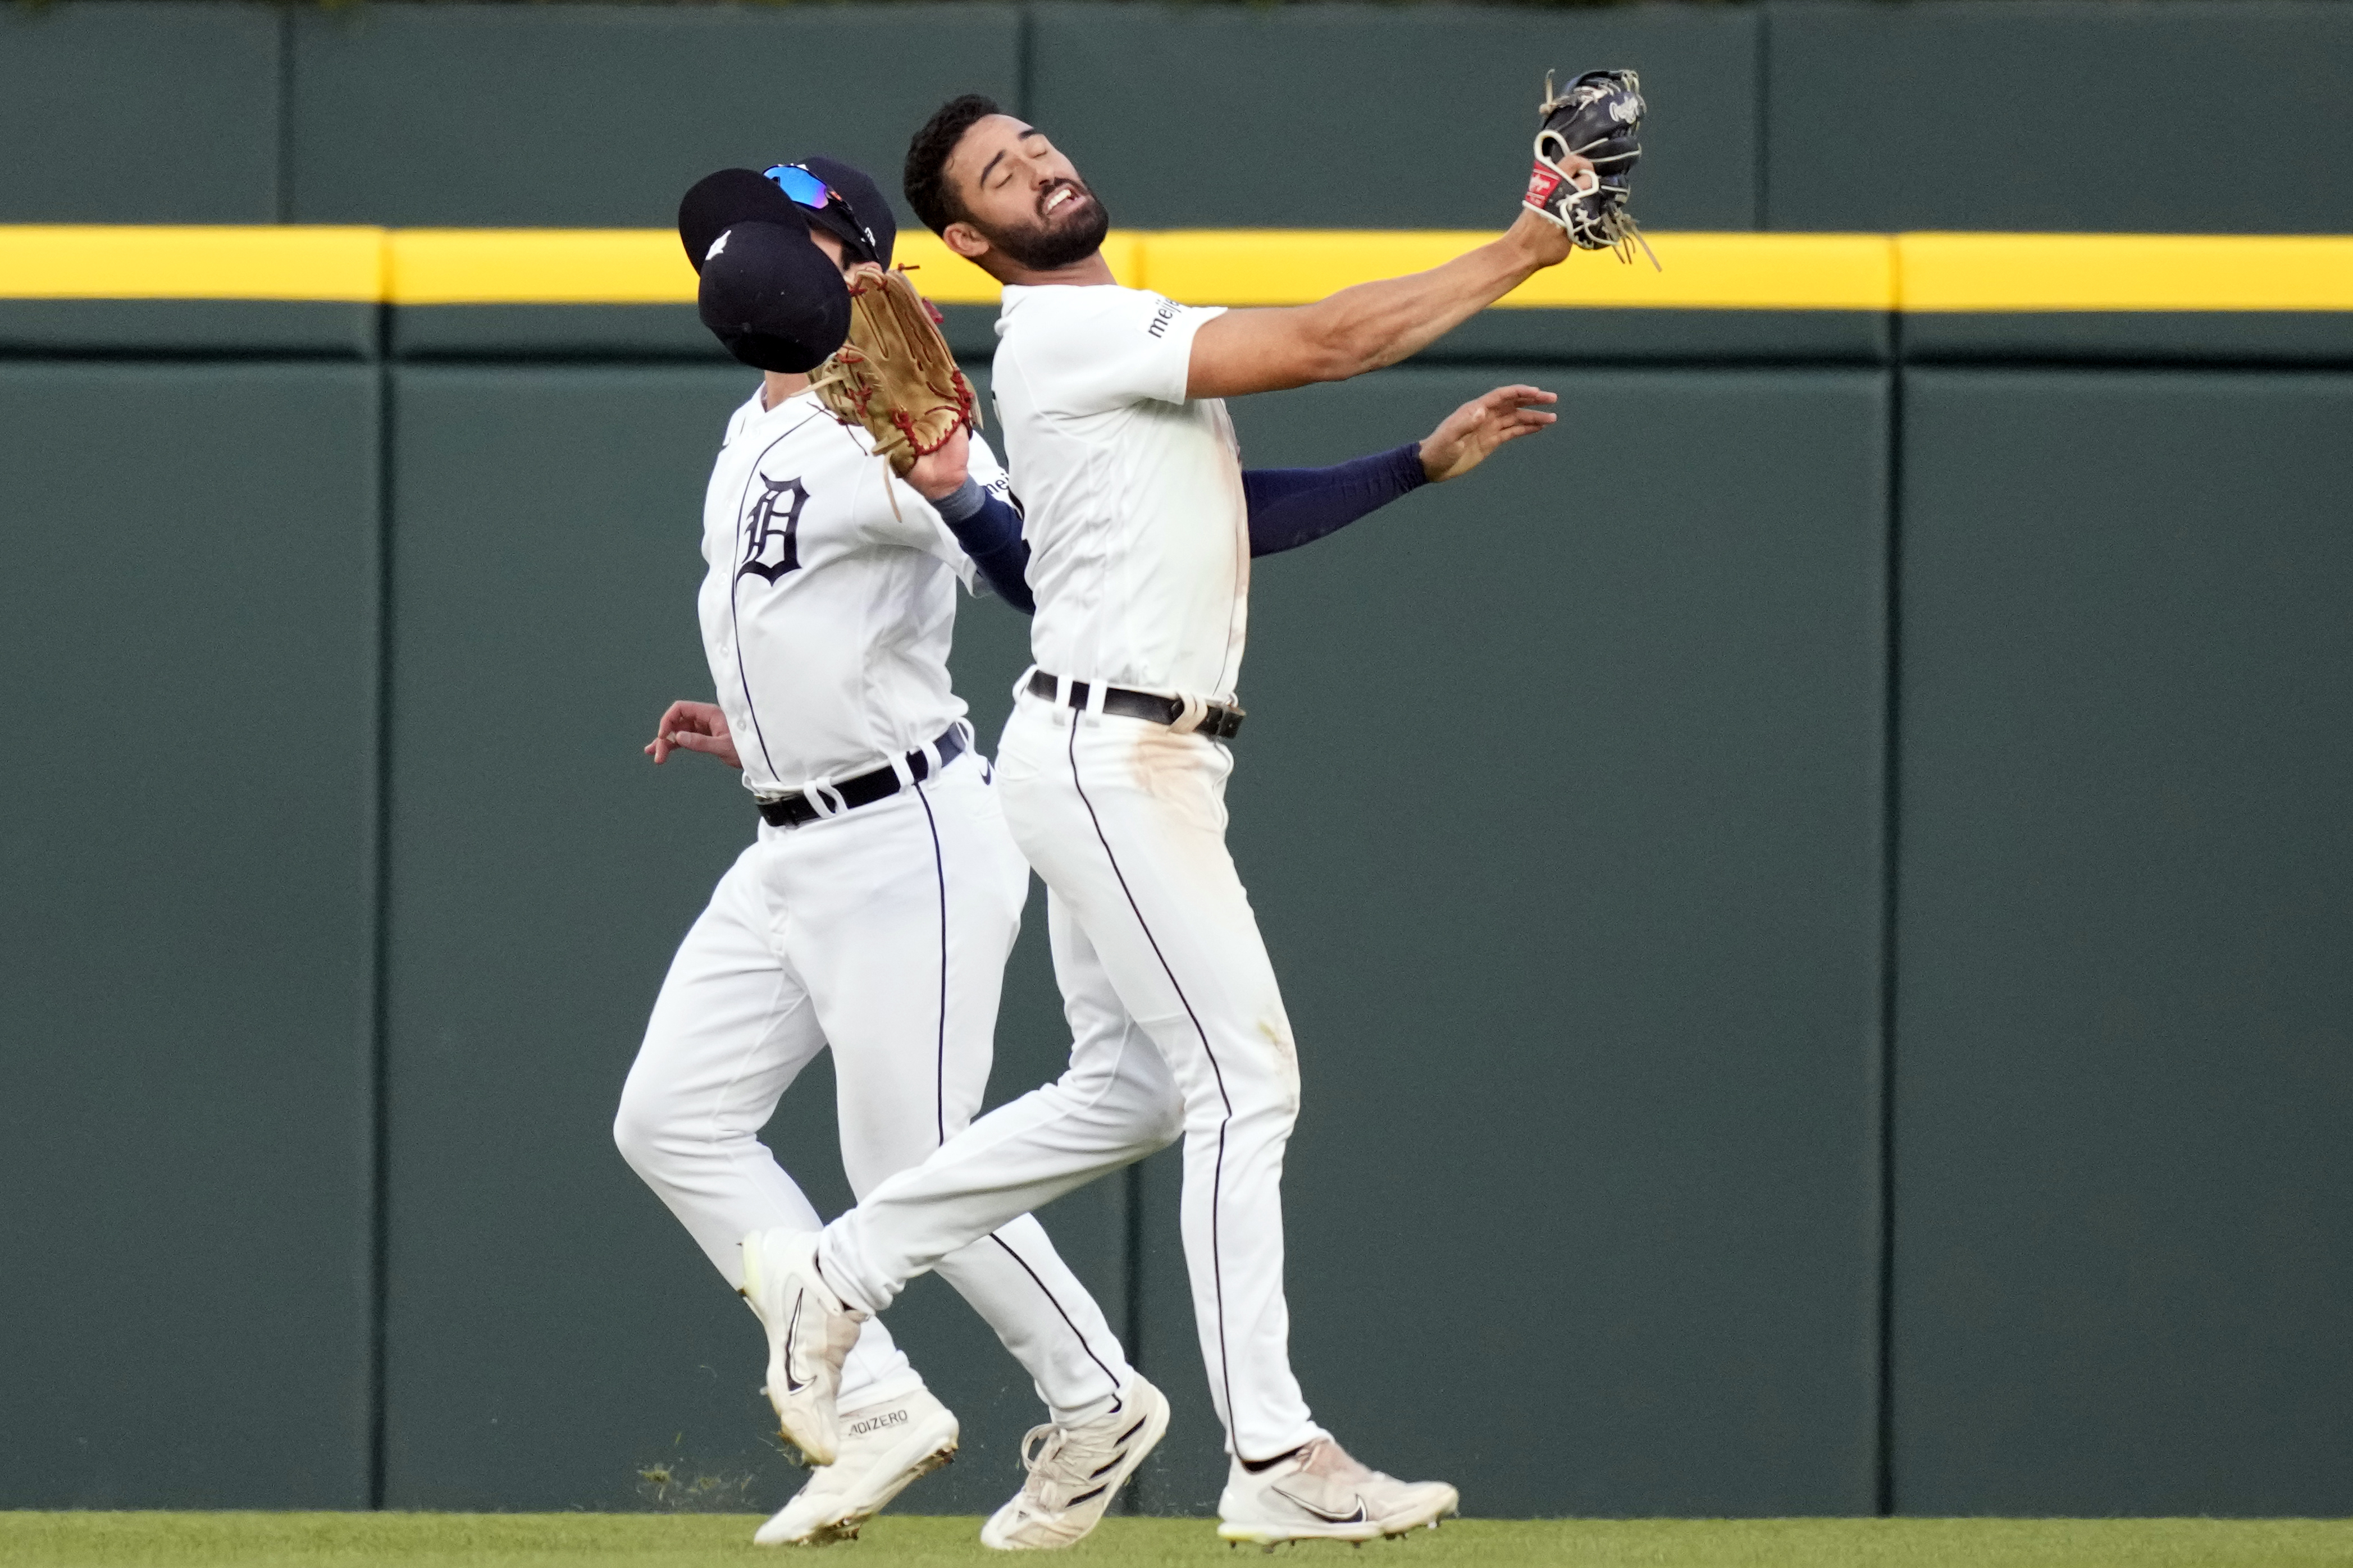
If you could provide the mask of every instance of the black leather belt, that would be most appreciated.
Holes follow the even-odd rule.
[[[828,793],[841,801],[840,810],[852,809],[887,798],[900,792],[901,784],[896,769],[887,765],[828,787]],[[800,826],[831,814],[820,810],[803,791],[778,799],[759,801],[756,805],[762,818],[772,826]],[[953,725],[934,742],[943,769],[964,751],[965,744],[960,725]],[[921,782],[930,774],[929,758],[923,751],[907,752],[904,759],[913,781]]]
[[[1104,688],[1100,711],[1109,714],[1143,719],[1166,725],[1175,725],[1184,715],[1186,705],[1182,700],[1114,687]],[[1221,740],[1232,738],[1238,731],[1246,714],[1240,707],[1208,704],[1195,732]],[[1027,688],[1031,695],[1055,701],[1060,684],[1055,677],[1041,670],[1033,673]],[[1091,689],[1086,681],[1069,682],[1068,706],[1082,710],[1089,706]]]

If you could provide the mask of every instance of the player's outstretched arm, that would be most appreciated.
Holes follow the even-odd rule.
[[[659,766],[673,750],[687,750],[714,756],[729,766],[740,770],[742,765],[723,710],[713,704],[680,700],[670,704],[658,722],[656,737],[643,750]]]
[[[1425,484],[1444,481],[1468,471],[1501,445],[1554,424],[1556,416],[1539,405],[1556,401],[1555,395],[1527,384],[1497,388],[1453,411],[1426,439],[1322,468],[1245,469],[1242,476],[1252,557],[1283,552],[1324,537]]]
[[[1229,310],[1203,324],[1192,340],[1187,391],[1187,398],[1226,397],[1346,379],[1400,361],[1423,348],[1540,270],[1566,259],[1573,247],[1562,228],[1525,209],[1500,238],[1430,270],[1346,289],[1314,304],[1283,309]]]
[[[1542,406],[1557,402],[1556,395],[1531,385],[1516,384],[1498,388],[1465,404],[1446,417],[1420,444],[1419,454],[1426,476],[1430,482],[1443,482],[1470,471],[1503,445],[1553,425],[1558,416]]]

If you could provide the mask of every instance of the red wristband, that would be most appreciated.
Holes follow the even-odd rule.
[[[1533,167],[1525,200],[1525,205],[1539,210],[1548,210],[1550,203],[1567,178],[1546,163],[1538,162]]]

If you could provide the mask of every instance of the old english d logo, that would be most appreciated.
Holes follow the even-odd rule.
[[[775,479],[761,476],[765,491],[754,503],[748,520],[744,557],[737,576],[754,573],[772,584],[785,574],[798,569],[797,525],[808,494],[798,479]]]

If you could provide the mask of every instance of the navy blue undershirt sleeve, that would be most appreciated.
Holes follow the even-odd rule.
[[[1291,550],[1329,534],[1428,482],[1417,442],[1324,468],[1247,469],[1242,474],[1252,557]],[[936,503],[943,519],[997,595],[1025,614],[1035,614],[1035,601],[1025,577],[1029,551],[1021,535],[1021,519],[1012,507],[968,480],[964,489]]]
[[[1022,537],[1022,519],[1011,506],[968,479],[963,489],[935,503],[942,518],[982,575],[999,596],[1025,615],[1035,614],[1035,601],[1024,575],[1029,550]]]
[[[1417,442],[1326,468],[1245,470],[1242,476],[1253,558],[1290,550],[1328,534],[1428,482]]]

